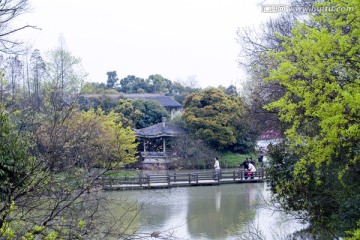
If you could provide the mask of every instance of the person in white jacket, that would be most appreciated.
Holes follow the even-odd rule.
[[[215,157],[214,161],[215,159],[215,164],[214,165],[216,178],[218,178],[221,170],[220,171],[220,166],[219,161],[217,157]]]
[[[247,169],[251,176],[251,179],[254,179],[254,174],[253,174],[256,170],[255,166],[251,163],[249,161],[248,165],[248,169]]]

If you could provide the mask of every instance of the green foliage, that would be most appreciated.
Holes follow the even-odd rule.
[[[90,167],[96,163],[104,163],[103,167],[110,163],[107,161],[105,162],[101,159],[106,155],[118,168],[124,164],[131,163],[136,161],[135,157],[137,144],[135,142],[135,135],[130,127],[123,128],[117,114],[113,112],[106,114],[100,108],[96,111],[92,110],[85,112],[72,112],[62,123],[57,129],[57,145],[63,157],[68,158],[72,156],[77,159],[76,165]],[[55,145],[48,145],[47,140],[49,136],[47,134],[52,125],[46,125],[44,123],[41,130],[39,130],[38,135],[40,141],[44,148],[50,148]],[[67,162],[65,159],[60,162]],[[100,146],[101,151],[98,150]],[[78,155],[75,157],[74,154]]]
[[[103,83],[89,82],[85,82],[83,86],[82,85],[81,93],[84,94],[97,94],[112,93],[118,93],[117,91],[113,92],[113,90],[111,89],[106,89],[106,85]]]
[[[160,103],[154,101],[142,99],[134,99],[130,101],[132,102],[131,103],[136,110],[142,113],[136,120],[135,125],[136,128],[144,128],[161,122],[163,117],[169,118],[169,115],[165,108],[160,105]]]
[[[28,170],[31,166],[34,160],[28,156],[28,144],[26,140],[26,137],[18,133],[15,125],[11,122],[10,115],[0,103],[0,171],[0,200],[3,200],[6,195],[10,192],[13,186],[21,186],[25,184],[26,175]]]
[[[233,152],[227,151],[225,152],[223,152],[220,157],[221,166],[225,167],[226,168],[237,168],[246,158],[246,157],[254,159],[255,162],[257,159],[254,154],[238,154]]]
[[[144,117],[144,113],[139,109],[136,109],[134,105],[132,104],[132,100],[128,99],[121,99],[118,104],[114,110],[115,113],[117,113],[124,127],[125,126],[129,126],[133,128],[135,128],[137,123],[141,120],[140,119]]]
[[[106,87],[109,89],[111,89],[115,87],[115,85],[119,79],[118,79],[116,71],[111,71],[107,72],[107,77],[108,75]]]
[[[345,238],[345,240],[359,240],[360,238],[360,221],[358,221],[357,226],[358,224],[358,228],[354,230],[346,232],[350,235],[352,236],[350,237]]]
[[[318,7],[338,9],[345,7],[351,11],[322,11],[317,15],[311,18],[310,24],[297,24],[293,31],[293,38],[284,38],[283,51],[269,54],[278,64],[277,68],[271,72],[268,80],[279,83],[286,89],[286,93],[283,97],[269,105],[267,109],[278,110],[280,119],[289,126],[285,132],[287,140],[281,149],[274,149],[272,168],[267,173],[271,179],[276,196],[286,209],[302,212],[302,217],[309,220],[315,229],[324,229],[336,236],[343,236],[345,231],[356,227],[355,223],[360,217],[359,200],[360,184],[358,176],[360,165],[359,149],[360,145],[360,99],[359,95],[360,89],[360,42],[360,11],[357,0],[351,0],[345,1],[333,0],[315,4]]]
[[[211,146],[217,149],[231,149],[235,150],[239,148],[244,151],[252,149],[248,146],[243,147],[241,140],[249,136],[248,121],[246,118],[246,107],[244,102],[241,98],[226,95],[222,90],[211,88],[198,93],[193,93],[187,97],[184,103],[184,113],[183,117],[191,133],[203,140]]]
[[[93,234],[101,229],[91,227],[103,217],[97,211],[100,201],[95,194],[88,194],[106,168],[100,172],[93,168],[97,162],[101,162],[103,167],[122,167],[126,164],[136,161],[136,149],[135,136],[131,128],[123,128],[116,113],[105,115],[101,110],[95,111],[81,112],[68,110],[63,112],[56,112],[56,119],[45,115],[37,116],[35,127],[28,129],[29,122],[23,122],[18,126],[9,122],[12,115],[2,109],[0,116],[1,150],[0,155],[1,183],[0,220],[0,238],[11,239],[40,239],[66,239],[79,238]],[[31,138],[24,138],[19,126],[26,129]],[[35,144],[31,144],[30,140],[34,140]]]
[[[125,78],[121,79],[120,82],[119,87],[116,89],[120,92],[127,93],[162,93],[168,95],[172,95],[173,89],[173,85],[171,81],[165,78],[158,74],[154,74],[156,75],[151,75],[146,79],[140,78],[133,75],[130,75]]]
[[[80,59],[72,55],[71,52],[66,49],[65,44],[65,39],[61,37],[59,39],[59,44],[56,48],[49,52],[48,60],[46,63],[46,71],[48,76],[47,80],[43,84],[47,90],[47,91],[52,93],[52,98],[59,97],[57,98],[62,99],[72,97],[80,92],[83,83],[86,76],[86,74],[82,67]]]
[[[59,47],[50,52],[48,62],[43,61],[38,51],[34,51],[30,65],[30,72],[26,80],[27,84],[12,83],[12,91],[7,90],[9,86],[2,81],[2,73],[0,79],[0,239],[103,239],[109,234],[119,239],[125,233],[114,228],[113,222],[117,222],[117,227],[127,228],[129,221],[125,224],[117,219],[111,219],[103,213],[109,209],[108,204],[99,192],[99,180],[109,167],[121,167],[125,164],[136,161],[136,146],[134,133],[129,127],[123,128],[117,114],[110,112],[106,116],[102,110],[81,112],[74,103],[85,75],[81,68],[80,59],[73,57],[65,48],[62,40]],[[17,12],[28,1],[22,1],[11,10],[12,14]],[[103,169],[94,168],[97,162],[102,162]],[[123,219],[129,209],[125,207]],[[135,218],[132,213],[131,220]]]
[[[95,109],[96,110],[100,109],[104,111],[107,114],[112,111],[116,108],[118,104],[117,100],[115,100],[110,97],[105,96],[101,96],[98,98],[87,98],[83,96],[80,96],[77,101],[77,102],[80,106],[80,110],[84,110],[87,111],[91,109]]]
[[[162,93],[168,96],[173,96],[176,101],[182,103],[188,94],[198,91],[199,89],[186,86],[178,82],[173,82],[165,78],[158,74],[153,74],[155,75],[151,75],[146,79],[140,78],[133,75],[130,75],[120,80],[119,86],[115,88],[118,92],[129,93]]]
[[[174,151],[176,151],[178,156],[181,157],[176,161],[172,161],[170,168],[175,169],[179,169],[183,168],[188,169],[213,169],[214,161],[214,156],[219,156],[219,152],[212,148],[207,145],[203,140],[195,138],[188,134],[187,134],[171,139],[171,145]]]
[[[137,171],[132,171],[116,170],[112,170],[110,171],[109,171],[105,174],[103,175],[106,177],[134,177],[139,176],[139,172]]]

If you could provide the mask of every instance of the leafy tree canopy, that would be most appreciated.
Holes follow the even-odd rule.
[[[135,117],[135,127],[138,128],[144,128],[161,122],[163,117],[169,118],[169,115],[165,108],[160,105],[160,103],[154,101],[142,99],[132,99],[131,102],[135,110],[139,111],[133,114],[138,114],[138,116],[140,117]]]
[[[185,99],[184,106],[184,114],[183,116],[186,123],[191,132],[197,137],[204,140],[206,142],[217,149],[222,149],[235,148],[236,144],[240,143],[240,139],[246,137],[247,132],[245,119],[246,107],[242,99],[232,96],[227,95],[221,90],[214,88],[210,88],[200,92],[191,94]]]
[[[287,178],[275,180],[276,185],[274,189],[282,202],[293,210],[306,211],[311,223],[325,228],[334,234],[342,235],[344,231],[356,227],[356,223],[360,218],[359,200],[360,184],[359,180],[360,158],[359,152],[360,148],[360,108],[360,80],[359,76],[360,68],[360,9],[357,0],[334,0],[314,4],[316,8],[329,9],[336,9],[332,11],[322,11],[312,17],[308,23],[298,23],[292,32],[293,36],[288,38],[284,38],[283,51],[269,54],[277,63],[279,67],[271,72],[268,80],[280,83],[286,90],[286,95],[271,104],[266,108],[279,110],[280,119],[289,126],[285,133],[287,140],[272,167],[280,167]],[[291,159],[296,161],[291,163]]]

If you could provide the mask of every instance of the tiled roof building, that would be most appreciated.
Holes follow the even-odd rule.
[[[83,94],[82,96],[88,99],[95,98],[107,98],[112,99],[115,101],[119,101],[117,100],[126,98],[133,99],[143,99],[155,101],[159,103],[168,111],[171,116],[172,116],[177,112],[182,110],[182,105],[171,97],[170,96],[166,96],[163,94],[151,94],[147,93],[143,94],[141,93],[137,94],[130,94],[120,93],[118,94]]]

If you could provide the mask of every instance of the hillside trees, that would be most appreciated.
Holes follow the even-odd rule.
[[[44,104],[47,108],[41,110],[42,114],[26,109],[12,113],[7,112],[1,104],[0,116],[1,148],[1,163],[0,176],[1,181],[0,228],[1,236],[10,239],[33,235],[39,237],[55,236],[55,238],[95,237],[106,236],[113,225],[99,209],[104,209],[109,204],[95,191],[99,178],[109,169],[116,168],[135,161],[136,146],[133,131],[122,127],[117,116],[113,113],[105,115],[100,111],[79,112],[74,104],[66,105],[58,103],[59,99],[44,96]],[[95,166],[102,166],[104,171],[96,171]],[[120,236],[124,233],[116,230],[113,234]],[[102,228],[98,228],[98,224],[102,224]]]
[[[29,74],[31,78],[25,87],[30,87],[26,91],[17,86],[22,92],[35,93],[34,105],[22,104],[3,98],[0,104],[1,159],[0,176],[1,185],[0,192],[0,236],[5,239],[36,238],[54,238],[70,239],[83,237],[88,238],[95,238],[106,237],[108,233],[120,237],[124,234],[128,222],[121,222],[116,219],[111,220],[108,215],[104,214],[109,206],[108,200],[101,196],[97,190],[100,178],[104,174],[110,169],[122,167],[126,164],[136,161],[135,155],[136,151],[135,136],[131,128],[123,128],[118,117],[115,113],[104,114],[101,110],[96,111],[80,112],[75,102],[85,75],[79,66],[80,62],[61,46],[52,52],[48,61],[42,59],[36,50],[33,55],[31,67]],[[125,211],[130,223],[136,215],[136,207]],[[22,99],[26,101],[27,95],[20,95]],[[117,222],[116,230],[112,222]],[[103,167],[100,172],[96,167]],[[12,92],[6,91],[11,96]],[[19,97],[14,100],[19,101]]]
[[[293,36],[284,39],[283,50],[276,53],[272,52],[268,56],[279,63],[279,67],[271,72],[268,80],[279,84],[286,89],[286,94],[278,100],[269,105],[267,109],[276,109],[279,113],[280,120],[289,126],[285,132],[287,141],[273,156],[274,162],[271,166],[277,168],[276,173],[269,173],[277,198],[285,208],[302,212],[312,225],[315,232],[324,229],[333,237],[344,237],[345,231],[357,228],[356,223],[360,218],[360,211],[359,206],[360,192],[359,171],[360,167],[359,154],[360,133],[359,128],[359,108],[360,104],[359,91],[360,50],[359,45],[360,29],[358,1],[354,0],[343,1],[333,0],[316,4],[317,7],[326,7],[336,9],[348,9],[343,11],[322,11],[318,15],[311,17],[311,24],[297,24],[292,32]],[[274,174],[288,176],[284,178],[277,178]],[[299,159],[289,164],[290,159]]]
[[[199,89],[197,88],[186,86],[178,82],[173,81],[169,80],[158,74],[154,74],[145,79],[131,75],[130,75],[120,80],[118,87],[116,87],[117,92],[130,93],[128,94],[135,93],[161,93],[170,96],[175,97],[173,98],[181,104],[187,95],[193,92],[199,91]]]
[[[254,140],[251,136],[246,113],[246,105],[242,99],[230,95],[226,95],[222,90],[211,88],[198,93],[191,94],[185,99],[184,106],[184,113],[183,117],[190,131],[197,137],[203,140],[211,146],[219,150],[228,149],[245,152],[252,148]]]
[[[27,9],[28,0],[9,0],[0,2],[0,51],[12,55],[1,58],[0,93],[0,219],[0,239],[76,239],[83,238],[94,239],[107,238],[110,234],[119,238],[125,235],[134,233],[127,228],[137,215],[138,208],[132,206],[124,207],[124,215],[120,217],[122,221],[108,214],[110,205],[107,199],[97,191],[100,177],[110,169],[123,166],[136,160],[135,155],[136,147],[134,134],[131,129],[122,127],[116,114],[105,115],[100,111],[79,112],[75,101],[85,76],[80,66],[80,61],[68,52],[61,40],[59,47],[50,53],[50,59],[43,60],[39,51],[35,50],[29,63],[21,63],[17,55],[22,42],[11,40],[12,34],[31,25],[18,26],[12,21]],[[19,84],[20,71],[22,79],[24,84]],[[101,165],[101,172],[93,167]],[[3,67],[6,58],[9,67]],[[21,66],[27,68],[18,71]],[[29,96],[33,97],[34,101],[29,100]],[[3,73],[8,80],[3,79]]]

